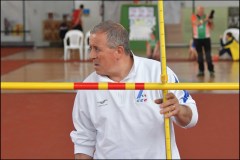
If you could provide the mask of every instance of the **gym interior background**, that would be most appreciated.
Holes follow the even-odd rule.
[[[130,7],[157,7],[157,1],[148,2],[140,0],[137,5],[130,1],[51,1],[30,1],[21,0],[17,1],[1,1],[1,81],[10,82],[80,82],[94,70],[89,61],[80,61],[78,53],[74,53],[68,61],[63,61],[63,50],[58,34],[58,26],[62,19],[62,15],[67,15],[70,22],[72,10],[78,8],[80,4],[84,4],[86,13],[83,17],[83,24],[84,34],[93,26],[104,20],[111,20],[122,23],[129,30],[129,23],[126,11]],[[39,91],[1,90],[1,159],[23,159],[27,158],[48,159],[74,159],[73,152],[73,146],[69,134],[73,129],[71,115],[73,103],[76,91]],[[188,49],[192,33],[190,18],[196,7],[200,5],[205,6],[206,14],[215,9],[214,21],[215,26],[212,32],[212,56],[218,54],[219,46],[219,37],[227,28],[239,28],[239,1],[195,1],[164,1],[165,30],[167,61],[167,65],[175,71],[181,82],[228,82],[239,82],[239,61],[234,62],[228,59],[214,61],[216,75],[214,80],[207,75],[203,78],[197,78],[196,74],[198,70],[197,62],[189,59]],[[194,128],[185,131],[176,126],[176,137],[181,157],[185,159],[211,158],[216,159],[239,159],[239,91],[203,91],[191,90],[192,97],[197,101],[199,112],[199,124]],[[146,57],[145,40],[131,40],[131,46],[135,54]],[[51,22],[54,28],[50,29],[45,27],[49,21],[49,15],[53,16]],[[158,16],[155,11],[154,17]]]

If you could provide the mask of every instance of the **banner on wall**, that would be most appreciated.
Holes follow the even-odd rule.
[[[239,28],[239,7],[229,7],[228,10],[228,28]]]
[[[130,31],[129,36],[130,40],[148,40],[150,37],[150,33],[152,33],[155,25],[156,25],[156,18],[154,15],[154,8],[152,7],[129,7],[129,27]]]

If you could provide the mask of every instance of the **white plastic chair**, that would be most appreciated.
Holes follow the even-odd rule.
[[[225,38],[227,33],[230,32],[231,32],[234,38],[239,42],[239,29],[235,28],[230,28],[226,30],[225,29],[223,36],[223,43],[226,43],[226,38]]]
[[[88,31],[85,35],[84,45],[85,53],[84,51],[85,55],[84,56],[85,60],[89,59],[89,55],[88,51],[90,46],[89,47],[89,43],[90,31]]]
[[[67,32],[64,38],[64,60],[66,60],[70,58],[69,53],[69,49],[78,49],[79,51],[79,53],[80,61],[83,57],[83,42],[84,36],[82,32],[78,30],[71,30]]]

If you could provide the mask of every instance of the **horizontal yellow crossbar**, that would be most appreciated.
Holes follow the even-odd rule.
[[[73,83],[63,82],[55,82],[57,83],[49,82],[1,82],[1,89],[4,90],[73,90],[74,88],[74,87]]]
[[[137,90],[141,89],[148,90],[239,90],[239,83],[169,83],[165,84],[157,83],[84,83],[62,82],[1,82],[1,90]]]

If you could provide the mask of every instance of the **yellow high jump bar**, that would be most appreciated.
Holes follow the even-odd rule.
[[[165,38],[164,20],[163,0],[159,0],[158,3],[158,15],[159,27],[160,39],[159,44],[161,49],[161,53],[159,53],[161,57],[161,80],[164,85],[168,83],[167,67],[166,62],[166,55]],[[172,159],[171,142],[171,137],[170,122],[170,118],[164,118],[165,139],[166,157],[166,159]],[[162,90],[163,96],[163,102],[167,101],[166,100],[166,96],[168,92],[167,88]]]
[[[160,83],[92,83],[72,82],[1,82],[1,90],[239,90],[239,83],[167,83],[166,84]]]

